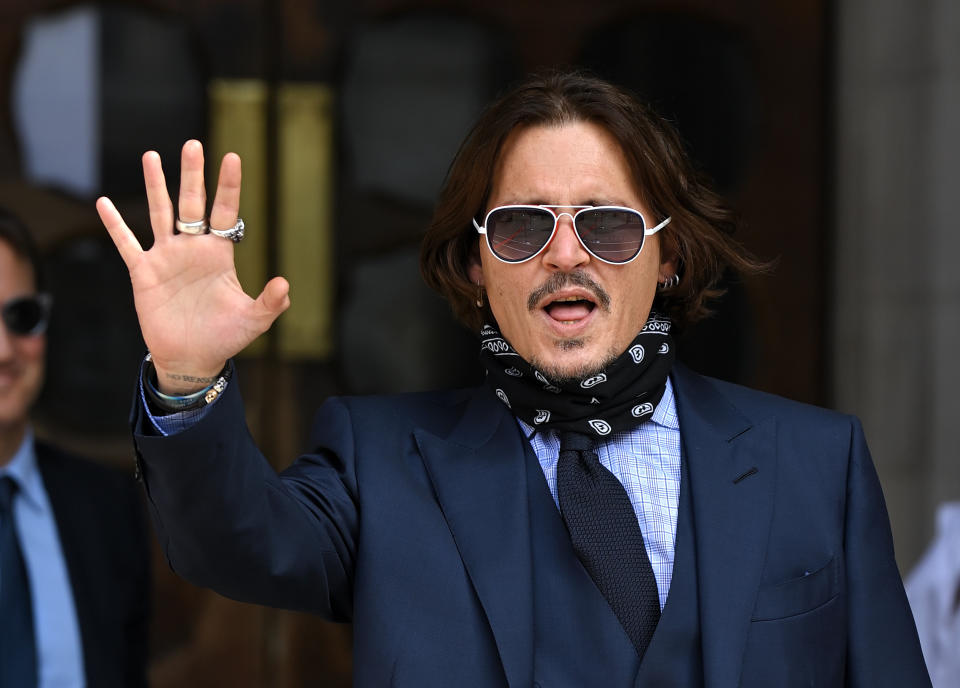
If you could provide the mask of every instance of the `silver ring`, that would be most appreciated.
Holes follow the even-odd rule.
[[[197,235],[206,234],[209,230],[209,226],[207,221],[205,218],[197,221],[185,222],[178,218],[175,220],[175,227],[178,232],[186,234]]]
[[[210,228],[209,232],[217,236],[231,240],[235,243],[239,243],[244,237],[244,232],[245,228],[244,221],[238,217],[234,226],[224,230],[219,230]]]

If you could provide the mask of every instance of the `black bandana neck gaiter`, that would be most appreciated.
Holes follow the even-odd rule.
[[[645,325],[623,353],[602,371],[583,379],[561,384],[552,381],[522,358],[505,339],[496,326],[486,324],[481,331],[481,360],[487,371],[487,382],[501,401],[519,418],[537,429],[569,430],[602,437],[612,433],[633,429],[652,415],[664,392],[666,381],[675,357],[670,320],[652,311]]]

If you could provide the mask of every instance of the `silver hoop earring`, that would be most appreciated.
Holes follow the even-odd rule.
[[[680,279],[678,272],[674,274],[667,278],[662,282],[657,283],[660,290],[666,290],[674,288],[679,285]]]

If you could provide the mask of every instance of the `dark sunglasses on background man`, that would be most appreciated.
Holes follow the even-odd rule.
[[[625,207],[611,206],[508,205],[494,208],[488,212],[482,227],[474,218],[473,223],[477,233],[486,236],[487,245],[495,257],[506,263],[520,263],[531,259],[543,251],[555,234],[561,215],[570,217],[581,245],[593,256],[603,262],[611,264],[627,264],[640,254],[646,237],[656,233],[670,222],[670,216],[650,229],[640,211]],[[554,212],[562,208],[576,212]]]
[[[42,334],[47,328],[52,301],[50,294],[36,294],[12,299],[0,305],[0,319],[9,333],[20,336],[29,336]]]

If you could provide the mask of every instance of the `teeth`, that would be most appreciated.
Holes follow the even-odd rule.
[[[561,302],[572,302],[586,300],[580,297],[572,296],[570,297],[566,297],[553,300],[554,303]]]

